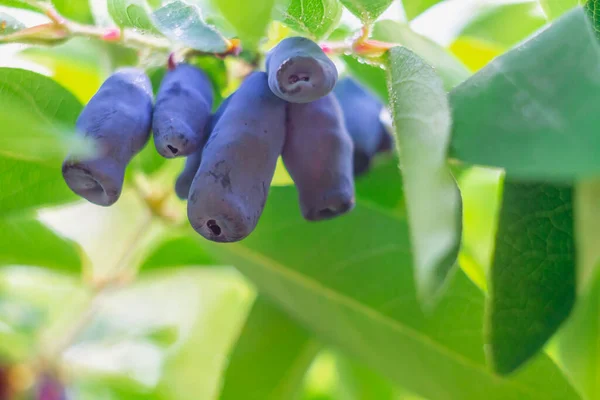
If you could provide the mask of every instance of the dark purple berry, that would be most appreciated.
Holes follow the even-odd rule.
[[[93,141],[96,149],[96,154],[89,158],[76,158],[69,155],[63,164],[62,171],[67,185],[77,194],[95,204],[103,206],[109,206],[116,202],[120,196],[127,164],[147,143],[151,128],[153,95],[150,80],[141,69],[127,68],[118,71],[106,81],[84,109],[77,122],[78,134]]]
[[[255,228],[264,208],[278,158],[282,151],[285,135],[285,103],[274,95],[269,89],[266,74],[262,72],[255,72],[248,76],[231,99],[211,134],[204,150],[202,160],[190,190],[188,202],[188,217],[193,228],[206,238],[218,242],[235,242],[247,237]]]
[[[393,139],[379,119],[384,106],[378,99],[353,79],[346,77],[338,82],[334,91],[342,109],[346,126],[354,144],[354,175],[358,176],[368,171],[372,159],[378,152],[391,150],[393,146]]]
[[[153,121],[153,131],[154,139],[157,150],[163,157],[170,158],[182,156],[188,156],[202,148],[203,142],[203,133],[209,121],[213,100],[212,86],[209,79],[201,69],[187,64],[180,64],[174,70],[168,71],[163,80],[157,96]]]
[[[231,96],[223,101],[216,113],[212,116],[203,133],[202,144],[201,148],[189,156],[187,157],[185,166],[178,178],[175,185],[175,190],[178,197],[183,200],[188,198],[190,187],[198,169],[201,163],[204,147],[210,135],[225,109],[230,100]]]
[[[301,210],[304,218],[310,221],[329,219],[350,211],[355,205],[354,181],[352,171],[353,144],[344,124],[339,105],[334,95],[330,94],[316,101],[305,104],[289,104],[287,116],[287,134],[283,154],[283,160],[287,169],[295,183],[298,191]]]
[[[291,37],[283,40],[273,49],[269,52],[266,62],[266,66],[269,77],[269,86],[275,95],[286,101],[296,103],[306,103],[319,99],[332,91],[337,81],[338,73],[335,65],[322,50],[319,45],[306,38],[298,37]]]

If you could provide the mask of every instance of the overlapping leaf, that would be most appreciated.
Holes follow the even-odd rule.
[[[498,58],[451,93],[451,100],[454,119],[452,141],[453,156],[469,163],[488,165],[505,168],[514,178],[565,180],[599,174],[600,162],[596,150],[600,145],[600,136],[596,134],[600,119],[595,105],[600,99],[600,48],[587,16],[579,7],[558,20],[548,28],[521,46]]]
[[[294,188],[273,188],[267,207],[256,232],[242,242],[225,246],[204,242],[205,247],[219,257],[221,262],[234,265],[252,279],[263,293],[327,342],[336,345],[392,379],[403,387],[426,398],[497,399],[578,399],[576,393],[550,359],[542,355],[511,379],[499,378],[486,368],[482,328],[483,324],[484,295],[462,273],[458,273],[438,307],[429,315],[424,315],[420,308],[413,282],[412,260],[407,222],[401,215],[390,211],[367,192],[359,192],[360,203],[351,214],[343,218],[318,224],[303,222],[298,207]],[[391,188],[401,184],[397,172],[390,168],[387,182]]]
[[[400,166],[403,178],[415,271],[418,291],[423,302],[431,304],[440,293],[455,263],[459,250],[462,227],[462,202],[457,184],[446,165],[447,147],[450,141],[451,113],[446,93],[441,80],[432,68],[407,48],[396,47],[390,50],[386,60],[390,105],[400,156]]]
[[[305,374],[321,346],[313,338],[311,333],[299,325],[288,316],[264,298],[260,297],[256,300],[231,356],[227,370],[224,375],[223,389],[220,396],[220,400],[235,400],[243,398],[249,400],[281,400],[294,398],[299,391]]]
[[[502,374],[510,373],[539,352],[543,346],[568,316],[575,302],[576,264],[573,209],[573,189],[568,186],[557,187],[548,184],[516,183],[507,177],[504,188],[503,202],[499,219],[491,277],[488,336],[491,360],[496,371]]]

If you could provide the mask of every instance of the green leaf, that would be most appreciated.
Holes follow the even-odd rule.
[[[485,363],[483,332],[484,295],[459,271],[438,306],[429,314],[424,314],[420,307],[414,286],[408,227],[404,218],[385,209],[361,200],[353,212],[341,218],[317,224],[304,221],[298,210],[296,190],[291,187],[273,187],[256,232],[243,241],[235,244],[221,245],[203,241],[204,245],[224,263],[233,265],[249,277],[263,293],[276,302],[285,312],[318,335],[322,340],[339,348],[390,378],[399,385],[426,398],[480,399],[484,396],[491,400],[524,399],[575,399],[579,398],[562,373],[548,357],[542,355],[512,378],[502,378],[489,371]],[[393,185],[398,171],[392,171],[388,180]],[[369,193],[359,193],[359,199],[369,197]]]
[[[546,20],[544,16],[540,11],[538,3],[533,2],[523,2],[525,3],[503,4],[499,4],[489,8],[466,25],[461,31],[459,35],[482,40],[488,43],[506,48],[510,48],[535,32],[546,24]]]
[[[417,289],[422,302],[427,305],[433,304],[440,293],[455,264],[460,245],[462,209],[461,198],[457,184],[446,165],[447,147],[450,141],[451,121],[448,99],[441,80],[432,68],[407,48],[395,47],[390,50],[386,60],[390,105],[400,156],[400,167],[403,177],[415,268]]]
[[[302,384],[304,376],[321,346],[313,339],[311,334],[266,299],[258,297],[250,313],[229,361],[220,398],[222,400],[236,400],[240,399],[255,400],[276,400],[291,399],[295,396]]]
[[[394,0],[339,0],[347,9],[364,23],[372,23],[382,14],[386,11],[393,1]]]
[[[285,0],[283,6],[278,4],[277,11],[281,14],[279,17],[283,23],[298,32],[308,35],[317,40],[327,37],[337,27],[342,15],[342,7],[337,0],[290,0]]]
[[[579,4],[583,4],[586,0],[538,0],[548,20],[553,20],[559,17]]]
[[[252,297],[246,285],[235,271],[217,270],[195,270],[189,276],[182,276],[188,283],[194,275],[199,276],[201,280],[196,284],[197,292],[192,300],[196,308],[196,317],[188,317],[183,321],[187,332],[176,351],[171,353],[165,362],[163,377],[158,389],[164,399],[192,400],[217,398],[220,380],[225,369],[228,355],[235,343],[236,335],[240,330],[251,303]],[[182,308],[180,303],[173,303],[174,308]],[[167,292],[168,297],[173,295]]]
[[[600,115],[595,112],[595,104],[600,101],[600,49],[584,10],[577,8],[557,21],[547,29],[521,46],[498,58],[451,93],[451,101],[454,120],[452,142],[452,156],[468,163],[496,166],[503,168],[514,178],[553,180],[566,180],[600,173],[600,160],[595,149],[600,147],[600,138],[597,134],[597,127],[600,123]]]
[[[63,272],[78,273],[81,269],[81,251],[75,243],[59,236],[39,222],[31,218],[17,218],[15,219],[0,219],[0,265],[26,265],[43,267]]]
[[[490,357],[496,371],[502,375],[512,372],[540,351],[545,343],[565,320],[573,307],[575,299],[575,254],[573,208],[573,191],[571,187],[558,187],[547,184],[527,183],[516,183],[507,179],[505,183],[491,275],[488,336],[490,344]]]
[[[600,239],[600,225],[598,218],[600,215],[600,180],[596,179],[581,181],[576,184],[575,197],[575,224],[577,243],[577,283],[578,291],[582,293],[586,291],[588,286],[594,282],[594,278],[597,274],[600,260],[600,248],[596,245]]]
[[[160,32],[172,40],[179,43],[184,46],[200,51],[212,53],[218,53],[225,52],[228,48],[227,40],[217,31],[203,21],[200,10],[197,6],[188,4],[180,0],[176,0],[160,8],[153,13],[152,18],[154,24]]]
[[[105,61],[109,55],[106,43],[85,38],[73,38],[61,45],[50,47],[30,47],[20,52],[19,56],[45,67],[51,71],[53,80],[71,92],[79,99],[81,103],[86,104],[97,91],[103,82],[112,71],[111,65]]]
[[[466,67],[455,57],[442,47],[431,40],[412,31],[408,25],[389,20],[384,20],[376,23],[373,30],[373,38],[375,39],[398,44],[406,47],[416,53],[435,69],[442,79],[447,90],[451,89],[468,78],[471,74]]]
[[[220,374],[226,363],[228,352],[243,321],[252,298],[247,287],[236,272],[231,270],[206,270],[180,269],[171,274],[162,274],[152,277],[145,277],[132,286],[118,291],[111,291],[97,300],[98,310],[83,332],[65,352],[62,360],[78,384],[102,380],[120,395],[125,386],[132,395],[139,394],[139,399],[178,399],[182,400],[213,399],[218,392]],[[170,342],[160,346],[153,337],[157,331],[170,331]],[[117,394],[116,399],[124,399]]]
[[[463,233],[461,255],[461,266],[470,278],[483,288],[487,287],[487,277],[492,261],[494,243],[501,201],[502,183],[502,171],[473,167],[458,179],[463,201]],[[471,263],[464,264],[463,256],[469,257]]]
[[[52,0],[52,2],[59,13],[68,18],[75,21],[87,24],[92,23],[94,19],[92,13],[90,6],[90,2],[98,1],[96,0],[85,1],[79,0]]]
[[[144,272],[184,266],[211,266],[216,265],[215,260],[204,251],[199,243],[198,238],[190,236],[181,236],[168,239],[159,244],[147,258],[142,263],[140,269]]]
[[[260,41],[265,35],[268,24],[270,23],[276,0],[257,0],[253,1],[241,0],[211,0],[221,13],[236,31],[242,42],[242,46],[247,49],[255,49]]]
[[[406,15],[409,20],[413,19],[431,7],[443,0],[402,0],[402,2]]]
[[[18,20],[11,16],[5,13],[0,12],[0,36],[10,34],[18,31],[25,28],[26,26]]]
[[[371,369],[353,359],[337,355],[336,362],[337,372],[339,376],[340,384],[339,393],[337,393],[336,399],[341,400],[369,399],[386,400],[399,400],[399,392],[390,381]]]
[[[24,9],[32,11],[36,11],[39,12],[39,10],[35,8],[20,0],[0,0],[0,6],[4,6],[13,8]]]
[[[121,27],[131,27],[146,31],[154,31],[155,29],[150,16],[152,11],[149,6],[146,0],[108,0],[107,4],[109,13],[113,20]]]
[[[71,142],[77,142],[78,150],[87,150],[80,146],[84,143],[73,137],[75,122],[83,107],[78,100],[68,91],[51,79],[42,75],[26,70],[7,68],[0,68],[0,125],[3,129],[0,133],[0,154],[11,157],[47,161],[61,160],[68,152]]]
[[[600,38],[600,0],[591,0],[583,1],[585,0],[580,0],[580,4],[585,4],[586,11],[592,22],[592,24],[596,33],[596,36]]]
[[[596,274],[591,280],[588,289],[577,301],[577,305],[572,315],[560,332],[558,339],[559,356],[567,374],[586,399],[597,399],[600,392],[600,354],[600,343],[598,339],[600,335],[600,321],[598,317],[600,313],[600,274]]]
[[[59,165],[51,167],[36,163],[13,159],[0,156],[0,186],[2,190],[0,194],[0,217],[15,213],[29,212],[40,207],[57,205],[73,201],[77,199],[64,182]]]

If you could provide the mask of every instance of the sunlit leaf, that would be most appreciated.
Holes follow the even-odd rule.
[[[43,267],[62,272],[79,273],[81,269],[81,250],[72,242],[59,236],[39,222],[31,218],[0,219],[0,265],[26,265]]]
[[[558,345],[560,358],[565,367],[566,373],[586,398],[595,399],[600,391],[600,382],[598,378],[600,371],[600,343],[598,339],[600,335],[600,321],[598,317],[600,313],[600,274],[590,277],[588,288],[582,296],[578,298],[576,308],[560,333],[558,339]]]
[[[376,39],[401,45],[411,50],[419,56],[428,64],[432,66],[443,80],[444,86],[447,90],[451,89],[469,77],[470,73],[463,64],[445,49],[431,40],[412,31],[409,26],[390,20],[383,20],[375,24],[372,36]]]
[[[347,216],[327,222],[313,224],[303,221],[298,208],[295,188],[272,188],[267,206],[256,231],[241,243],[221,245],[204,242],[204,246],[220,258],[221,262],[233,265],[249,277],[267,295],[293,317],[309,328],[327,343],[333,344],[381,372],[406,389],[427,398],[494,399],[579,399],[578,395],[548,357],[541,355],[515,376],[507,379],[498,377],[485,364],[483,333],[484,294],[459,271],[437,308],[427,315],[421,311],[414,286],[408,227],[405,219],[382,206],[359,200],[357,208]],[[390,171],[389,182],[395,182],[397,171]],[[369,197],[368,193],[359,193],[359,197]]]
[[[553,20],[559,17],[579,4],[584,4],[586,0],[538,0],[548,20]]]
[[[484,41],[493,45],[509,48],[520,42],[545,25],[546,20],[540,9],[538,3],[531,2],[500,4],[492,6],[473,19],[460,31],[459,35]]]
[[[121,27],[131,27],[146,31],[154,31],[154,26],[151,19],[152,11],[146,0],[108,0],[107,2],[108,10],[113,20]]]
[[[304,375],[319,350],[321,346],[313,339],[312,334],[298,324],[266,299],[259,297],[256,301],[250,313],[231,356],[227,370],[224,375],[223,388],[220,396],[220,400],[235,400],[243,398],[250,400],[274,400],[294,398],[303,381]]]
[[[369,23],[373,22],[391,5],[393,0],[339,0],[349,11],[365,23]]]
[[[402,0],[403,6],[408,19],[411,20],[422,13],[442,0]]]
[[[339,22],[342,15],[342,7],[338,0],[290,0],[279,1],[277,7],[277,11],[280,15],[280,19],[288,26],[297,31],[311,36],[317,40],[328,36],[336,27]]]
[[[271,19],[276,0],[257,0],[253,1],[241,0],[211,0],[214,5],[234,28],[242,42],[244,48],[255,49],[258,43],[265,35],[267,27]]]

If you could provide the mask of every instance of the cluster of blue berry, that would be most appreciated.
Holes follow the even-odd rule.
[[[264,209],[277,161],[280,155],[297,188],[302,215],[308,220],[315,221],[332,218],[350,211],[354,206],[354,176],[366,172],[375,153],[392,149],[392,140],[379,118],[384,105],[353,80],[348,77],[339,81],[336,67],[317,44],[305,38],[293,37],[281,41],[266,57],[266,72],[253,72],[244,80],[239,89],[222,103],[216,113],[212,115],[213,95],[210,81],[203,71],[191,65],[181,64],[167,73],[158,92],[155,105],[150,81],[143,71],[131,68],[119,70],[107,80],[85,108],[77,122],[78,133],[94,140],[100,152],[92,160],[68,157],[63,164],[63,177],[73,191],[93,203],[104,206],[112,205],[120,196],[127,164],[146,144],[152,130],[157,151],[164,157],[187,157],[185,168],[175,184],[178,197],[188,200],[188,218],[194,229],[207,239],[219,242],[235,242],[247,237],[255,228]]]

